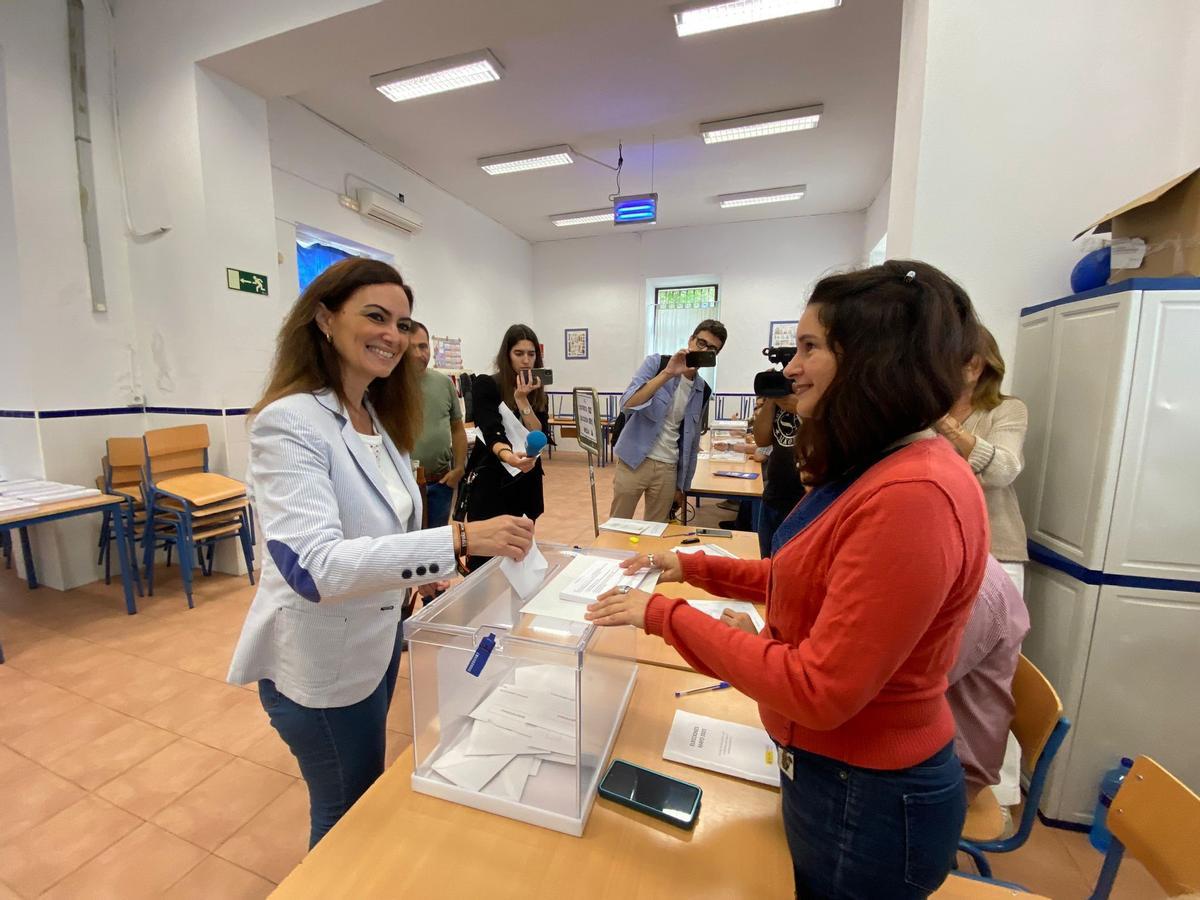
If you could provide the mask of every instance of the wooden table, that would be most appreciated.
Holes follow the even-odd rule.
[[[633,550],[644,553],[655,553],[675,548],[691,532],[685,526],[670,524],[662,538],[639,536],[637,545],[629,542],[630,535],[603,530],[592,546],[598,548],[617,550]],[[661,638],[638,630],[635,650],[637,662],[691,671],[691,667],[678,652]],[[701,537],[701,542],[710,542],[744,559],[760,559],[758,536],[752,532],[734,531],[732,538]],[[657,590],[670,596],[688,599],[723,599],[698,588],[671,582],[661,582]],[[765,607],[758,604],[759,614],[764,614]]]
[[[28,587],[33,590],[39,587],[36,575],[28,533],[28,527],[86,514],[109,512],[112,516],[120,570],[127,611],[131,616],[137,612],[133,593],[132,572],[128,552],[124,508],[129,501],[127,497],[104,494],[88,497],[43,504],[33,508],[0,514],[0,530],[9,531],[15,528],[19,533]],[[3,651],[0,647],[0,664],[4,661]]]
[[[726,500],[753,500],[761,497],[763,492],[762,464],[753,459],[744,457],[742,461],[698,459],[691,484],[684,492],[685,496],[704,497]],[[748,479],[715,475],[719,471],[728,471],[752,473],[758,477]],[[701,451],[711,452],[712,437],[710,433],[702,439]],[[687,516],[685,503],[683,514]]]
[[[715,898],[748,897],[768,899],[792,896],[792,871],[779,814],[779,794],[776,789],[662,760],[662,751],[676,708],[752,725],[760,725],[755,704],[733,689],[675,700],[672,692],[708,683],[703,675],[643,665],[613,755],[701,786],[703,794],[700,817],[692,833],[598,798],[582,837],[577,838],[412,792],[413,748],[409,748],[273,893],[275,898],[351,897],[512,898]]]

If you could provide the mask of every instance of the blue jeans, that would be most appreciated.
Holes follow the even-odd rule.
[[[780,511],[762,501],[759,506],[759,513],[756,525],[756,530],[759,538],[760,554],[763,559],[771,556],[772,541],[777,530],[787,516],[787,512]]]
[[[310,795],[310,850],[384,771],[387,713],[394,692],[401,652],[399,629],[391,661],[379,685],[368,697],[350,706],[324,709],[304,707],[278,692],[273,681],[265,679],[258,681],[260,700],[273,726],[296,757]]]
[[[939,887],[951,870],[966,812],[965,785],[961,766],[951,743],[924,762],[906,769],[889,771],[858,768],[833,759],[790,748],[794,761],[793,778],[781,771],[783,821],[793,862],[797,899],[810,900],[913,900],[926,897]]]
[[[426,493],[428,528],[434,528],[446,526],[449,522],[454,491],[451,487],[438,483],[431,483],[426,485]]]

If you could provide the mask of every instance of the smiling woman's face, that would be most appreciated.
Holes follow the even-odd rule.
[[[411,327],[411,306],[406,293],[398,284],[384,283],[364,286],[358,289],[333,313],[321,306],[317,314],[318,324],[331,340],[341,361],[343,380],[365,380],[367,384],[376,378],[388,378],[409,346]]]
[[[837,371],[837,357],[828,343],[826,331],[819,318],[819,304],[811,303],[806,307],[797,327],[797,351],[790,363],[784,368],[784,374],[791,379],[793,394],[796,398],[796,414],[802,418],[812,417],[818,402],[831,383]]]

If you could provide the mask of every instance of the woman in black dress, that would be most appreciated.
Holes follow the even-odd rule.
[[[483,439],[476,443],[469,465],[467,511],[468,521],[484,520],[500,515],[526,516],[535,520],[543,511],[543,468],[539,457],[526,457],[525,447],[512,447],[506,433],[505,419],[512,416],[527,430],[549,433],[547,397],[539,379],[533,376],[532,370],[543,366],[540,344],[534,331],[526,325],[516,323],[506,331],[496,359],[494,375],[480,375],[473,378],[473,401],[474,423],[480,430]],[[487,557],[471,556],[467,568],[474,570],[487,561]],[[506,465],[518,471],[512,474]]]

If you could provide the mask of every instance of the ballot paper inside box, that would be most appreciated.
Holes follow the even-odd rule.
[[[413,714],[413,790],[577,836],[582,833],[636,681],[634,631],[631,627],[600,628],[589,623],[525,612],[530,594],[519,596],[497,561],[493,560],[406,621]],[[548,566],[542,585],[553,583],[581,553],[563,546],[539,544]],[[489,635],[494,635],[494,648],[478,666]],[[611,551],[591,551],[588,555],[620,557]]]

